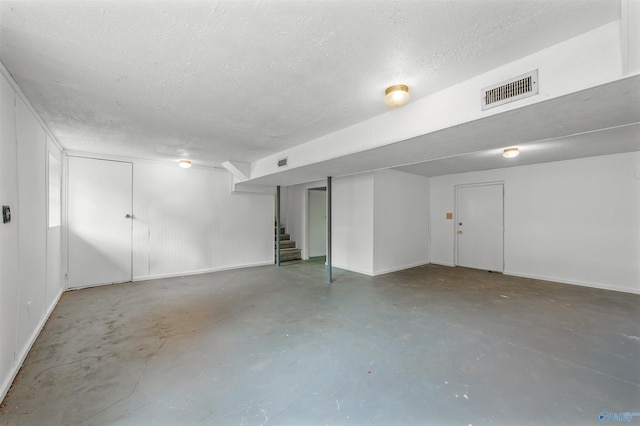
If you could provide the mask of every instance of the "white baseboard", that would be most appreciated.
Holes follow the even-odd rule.
[[[114,282],[94,284],[85,286],[69,288],[68,290],[79,290],[89,288],[98,287],[129,282],[139,282],[167,278],[173,278],[186,276],[197,275],[228,270],[239,269],[251,267],[262,266],[275,265],[275,261],[265,261],[267,262],[262,262],[238,265],[192,271],[172,273],[133,277],[132,281]]]
[[[457,266],[453,263],[447,262],[442,261],[432,260],[431,259],[430,263],[436,265],[452,267],[453,267]]]
[[[173,278],[186,276],[197,275],[215,272],[253,267],[262,266],[275,265],[275,261],[267,261],[265,262],[261,262],[216,268],[207,269],[192,271],[176,273],[159,274],[141,277],[134,277],[132,281],[136,282],[152,280],[166,278]]]
[[[71,287],[67,288],[67,291],[72,291],[86,289],[90,288],[106,286],[125,283],[131,281],[124,281],[120,282],[114,282],[100,283],[85,285],[86,286]]]
[[[0,402],[3,401],[15,378],[37,338],[48,320],[51,314],[57,305],[65,289],[61,288],[53,301],[45,313],[41,321],[31,334],[26,345],[21,352],[9,373],[9,375],[5,378],[0,387]]]
[[[356,268],[349,267],[334,263],[332,263],[332,267],[333,267],[353,272],[361,274],[370,276],[374,276],[373,272],[369,271],[366,271]]]
[[[600,283],[596,283],[573,280],[569,280],[560,278],[540,275],[528,274],[505,270],[502,274],[507,275],[540,280],[547,281],[593,288],[607,290],[629,293],[636,294],[640,294],[640,288],[632,289],[624,287],[614,286]]]
[[[426,265],[430,263],[429,261],[422,261],[420,262],[397,267],[383,269],[381,270],[375,271],[373,275],[376,276],[385,274],[395,272],[412,268]]]

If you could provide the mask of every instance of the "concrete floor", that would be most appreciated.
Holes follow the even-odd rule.
[[[64,294],[30,354],[0,410],[0,424],[44,425],[251,424],[398,424],[515,425],[538,424],[599,424],[599,412],[640,412],[640,296],[505,276],[480,271],[429,265],[373,278],[335,269],[335,284],[326,286],[324,264],[309,261],[281,267],[261,267],[81,290]]]

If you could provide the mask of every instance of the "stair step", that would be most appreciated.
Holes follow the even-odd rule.
[[[288,234],[280,234],[280,240],[282,241],[286,240],[290,240],[290,235]],[[278,237],[274,237],[274,242],[277,238]]]
[[[285,234],[286,232],[285,228],[286,227],[282,226],[280,228],[280,234]],[[276,227],[274,227],[274,232],[275,234]]]
[[[296,244],[296,242],[292,240],[281,240],[280,247],[281,245],[281,249],[284,249],[295,248]],[[274,247],[275,249],[275,245],[274,243]]]
[[[293,260],[297,260],[301,259],[301,249],[291,248],[289,249],[281,249],[280,258],[281,262]]]

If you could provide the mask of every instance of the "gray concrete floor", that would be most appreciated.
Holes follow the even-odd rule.
[[[328,287],[322,262],[303,262],[280,268],[259,267],[186,277],[100,287],[66,293],[49,319],[0,410],[0,424],[46,425],[247,424],[385,424],[454,424],[458,425],[599,424],[599,412],[640,412],[640,296],[505,276],[474,270],[429,265],[373,278],[340,270],[334,271],[335,283]]]

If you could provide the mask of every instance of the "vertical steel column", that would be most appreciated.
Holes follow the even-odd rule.
[[[331,202],[332,198],[332,178],[327,176],[327,189],[326,193],[327,201],[327,252],[327,281],[330,285],[332,282],[332,206]]]
[[[280,268],[280,242],[281,244],[280,237],[280,193],[281,187],[277,185],[276,192],[276,227],[275,231],[276,239],[276,266]]]

